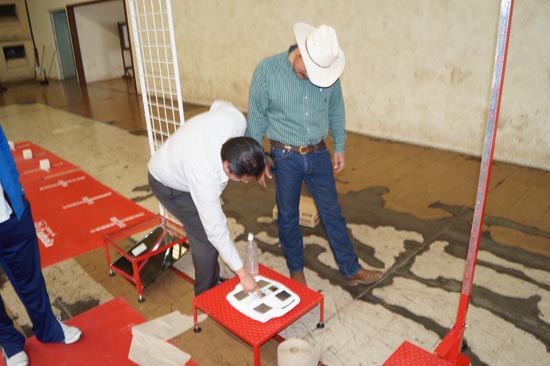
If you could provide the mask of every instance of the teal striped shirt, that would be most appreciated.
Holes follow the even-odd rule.
[[[288,51],[267,58],[259,63],[254,73],[250,89],[249,100],[248,122],[246,135],[253,138],[261,144],[265,133],[268,139],[275,140],[286,145],[299,146],[316,144],[325,139],[330,129],[332,139],[334,143],[334,152],[343,153],[346,138],[345,123],[345,111],[340,82],[339,80],[327,88],[321,88],[314,85],[307,79],[299,79],[296,75],[288,57]]]

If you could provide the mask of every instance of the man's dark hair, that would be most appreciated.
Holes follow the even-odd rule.
[[[222,161],[228,161],[230,172],[237,177],[249,176],[259,178],[263,172],[266,164],[266,156],[260,144],[255,140],[249,137],[236,137],[228,140],[222,145],[221,154]]]

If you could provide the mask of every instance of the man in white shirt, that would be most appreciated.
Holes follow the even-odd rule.
[[[258,178],[262,175],[266,162],[266,157],[260,144],[248,137],[243,137],[246,127],[246,118],[231,103],[223,101],[215,101],[209,110],[190,119],[169,137],[153,155],[148,164],[150,186],[153,193],[164,207],[183,223],[188,238],[195,269],[195,296],[215,286],[219,279],[218,255],[238,275],[244,290],[248,292],[259,292],[258,286],[252,277],[247,272],[231,238],[226,223],[226,219],[221,206],[220,197],[229,180],[246,183],[253,178]]]

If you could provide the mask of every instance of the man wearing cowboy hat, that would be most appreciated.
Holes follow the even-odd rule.
[[[249,96],[248,126],[246,134],[261,143],[265,133],[270,143],[270,152],[274,162],[270,173],[268,165],[260,182],[265,187],[265,174],[271,179],[271,172],[275,178],[278,213],[279,237],[292,279],[305,284],[303,238],[299,226],[299,204],[301,187],[303,181],[314,199],[333,254],[347,285],[372,284],[381,277],[380,271],[362,269],[351,243],[344,218],[339,207],[333,171],[340,172],[345,166],[344,146],[346,137],[344,105],[339,78],[345,66],[344,54],[339,47],[335,29],[323,24],[318,29],[303,23],[296,23],[293,28],[297,44],[290,47],[288,51],[266,58],[258,64],[254,73]],[[334,143],[333,166],[329,152],[324,142],[329,130]]]

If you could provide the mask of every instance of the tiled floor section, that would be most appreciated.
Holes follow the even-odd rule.
[[[326,305],[326,327],[322,330],[315,329],[318,313],[310,314],[284,332],[282,336],[304,338],[322,348],[322,360],[329,366],[380,366],[405,339],[431,352],[454,323],[467,248],[480,163],[479,159],[452,153],[348,134],[346,170],[336,178],[340,199],[356,249],[364,266],[384,270],[384,281],[372,287],[345,288],[337,270],[321,228],[303,229],[306,245],[307,277],[310,287],[324,292]],[[473,365],[550,365],[550,173],[496,162],[494,166],[488,197],[483,237],[476,272],[466,334]],[[0,122],[11,141],[30,140],[80,167],[94,177],[123,195],[154,211],[158,208],[147,187],[146,168],[149,153],[137,96],[119,82],[91,84],[85,94],[65,83],[51,83],[46,87],[12,85],[0,98]],[[119,277],[108,277],[104,255],[101,249],[45,269],[53,302],[59,297],[71,316],[113,296],[122,296],[149,319],[177,309],[190,315],[192,288],[170,271],[145,291],[146,303],[138,304],[135,289]],[[244,249],[245,233],[254,232],[262,252],[261,263],[286,274],[285,263],[278,245],[277,228],[271,217],[274,200],[274,187],[271,181],[267,189],[251,184],[230,184],[223,197],[229,225],[240,251]],[[185,333],[174,342],[202,365],[252,365],[251,349],[219,327],[214,321],[206,320],[201,334]],[[57,284],[59,274],[69,272],[67,266],[81,266],[96,292]],[[262,349],[262,364],[276,366],[276,342],[268,342]],[[177,266],[192,274],[190,266],[183,261]],[[202,111],[201,107],[188,106],[186,113]],[[3,296],[13,298],[4,283]],[[89,118],[109,123],[98,123]]]

